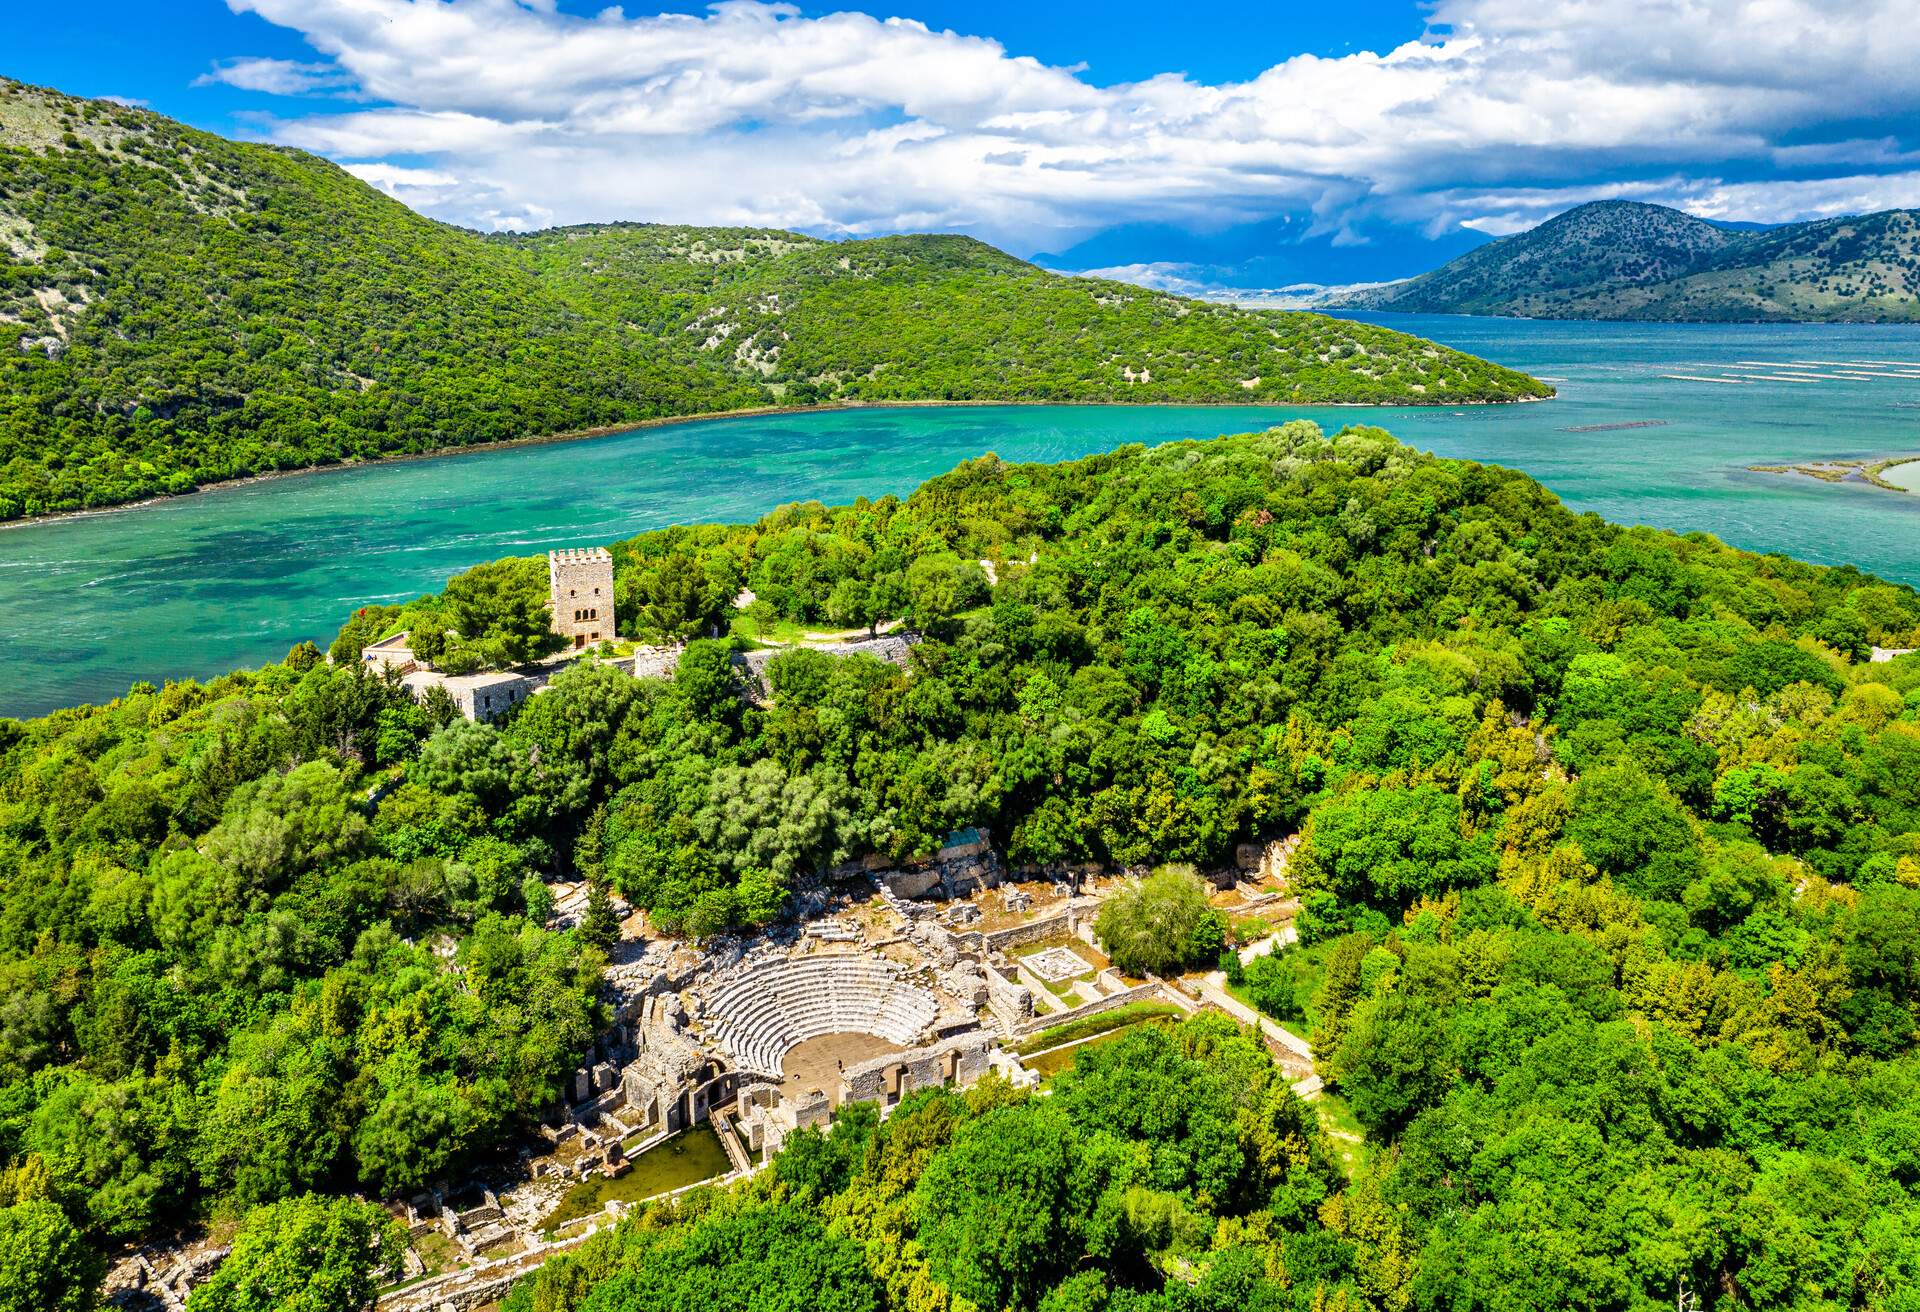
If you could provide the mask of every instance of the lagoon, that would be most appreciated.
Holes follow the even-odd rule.
[[[1884,468],[1880,474],[1881,480],[1901,488],[1911,493],[1920,493],[1920,458]]]
[[[571,544],[603,543],[673,522],[750,519],[784,501],[903,493],[962,459],[991,450],[1010,460],[1061,460],[1136,442],[1208,437],[1306,417],[1327,426],[1376,423],[1422,449],[1515,467],[1538,478],[1574,508],[1624,522],[1711,533],[1736,546],[1860,568],[1920,585],[1920,495],[1748,472],[1746,465],[1920,452],[1920,375],[1920,326],[1598,324],[1379,314],[1368,319],[1438,340],[1554,381],[1559,399],[1517,406],[1350,409],[1323,407],[995,407],[870,409],[690,422],[571,443],[524,446],[269,479],[128,509],[0,529],[0,714],[25,715],[120,694],[131,681],[204,676],[277,658],[302,638],[325,643],[355,605],[414,597],[475,562]],[[1846,361],[1856,376],[1768,381],[1787,370],[1819,374],[1811,360]],[[1876,377],[1858,376],[1859,362],[1883,362]]]

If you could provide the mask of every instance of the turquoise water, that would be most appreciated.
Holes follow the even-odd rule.
[[[1920,379],[1889,376],[1920,360],[1920,327],[1565,324],[1426,316],[1379,316],[1378,320],[1553,379],[1563,394],[1555,402],[1501,407],[1362,410],[1284,407],[1012,407],[851,411],[683,424],[568,444],[525,447],[267,480],[132,509],[0,530],[0,714],[22,715],[119,694],[132,680],[204,675],[280,657],[298,639],[327,640],[354,605],[413,597],[477,561],[565,544],[606,542],[670,522],[748,519],[783,501],[903,492],[960,460],[990,450],[1012,460],[1058,460],[1134,442],[1213,436],[1307,416],[1327,426],[1374,422],[1426,450],[1506,464],[1534,475],[1575,507],[1621,521],[1711,532],[1736,545],[1860,567],[1920,584],[1920,497],[1744,471],[1745,464],[1920,451]],[[1737,362],[1888,361],[1877,378],[1699,384],[1660,377],[1771,371]],[[1567,428],[1658,420],[1665,426],[1570,433]]]

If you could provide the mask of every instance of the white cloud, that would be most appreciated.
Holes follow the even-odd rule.
[[[346,170],[384,193],[417,210],[428,213],[447,212],[458,220],[491,231],[526,231],[552,225],[554,213],[544,207],[515,200],[506,186],[442,170],[377,163],[347,163]]]
[[[310,63],[260,57],[241,57],[220,61],[208,72],[195,79],[194,86],[225,84],[239,89],[277,95],[305,96],[338,94],[353,86],[353,78],[336,65],[328,63]]]
[[[1704,217],[1733,221],[1778,222],[1791,219],[1829,217],[1913,206],[1920,197],[1920,169],[1894,173],[1802,180],[1704,185],[1678,200],[1682,207]]]
[[[128,108],[145,108],[149,106],[150,102],[144,99],[117,95],[107,95],[99,97],[99,99]]]
[[[421,187],[436,188],[458,186],[461,180],[456,174],[431,169],[400,166],[384,163],[347,164],[347,171],[376,187],[389,192],[402,187]]]
[[[1081,271],[1081,276],[1125,282],[1151,289],[1183,295],[1198,296],[1216,290],[1215,284],[1209,280],[1192,276],[1201,271],[1191,264],[1172,262],[1148,262],[1127,264]]]
[[[328,61],[229,60],[213,77],[282,95],[345,90],[383,107],[275,121],[268,135],[351,161],[423,157],[445,181],[391,189],[431,213],[473,224],[632,218],[773,224],[848,232],[963,227],[1016,243],[1121,220],[1233,223],[1285,212],[1312,213],[1316,232],[1352,241],[1358,215],[1495,232],[1596,195],[1694,196],[1731,210],[1822,206],[1846,191],[1899,204],[1920,201],[1911,173],[1784,183],[1718,182],[1787,167],[1797,172],[1898,166],[1900,143],[1853,143],[1852,152],[1775,144],[1823,126],[1920,113],[1920,31],[1908,0],[1439,0],[1430,34],[1382,53],[1287,58],[1247,82],[1207,86],[1175,73],[1105,89],[981,38],[853,12],[806,18],[791,6],[731,0],[702,15],[572,17],[529,0],[227,0],[231,7],[298,31]]]
[[[1705,218],[1746,222],[1777,223],[1920,205],[1920,169],[1907,171],[1810,179],[1775,179],[1759,182],[1730,182],[1715,178],[1674,175],[1656,179],[1552,188],[1529,188],[1490,190],[1466,189],[1424,194],[1419,201],[1435,210],[1437,229],[1458,225],[1497,237],[1523,231],[1581,202],[1603,199],[1635,200],[1675,207]]]

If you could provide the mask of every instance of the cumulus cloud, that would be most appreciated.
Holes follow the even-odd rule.
[[[1754,183],[1717,184],[1701,188],[1679,199],[1681,207],[1704,217],[1735,221],[1775,222],[1782,213],[1795,217],[1829,217],[1913,206],[1920,197],[1920,169],[1883,174]]]
[[[366,166],[396,157],[430,162],[433,182],[384,175],[390,192],[444,218],[479,225],[618,218],[773,224],[849,233],[958,226],[1017,244],[1131,220],[1226,225],[1286,213],[1313,215],[1315,235],[1358,241],[1360,219],[1501,232],[1596,195],[1692,198],[1734,217],[1796,218],[1848,194],[1894,204],[1920,201],[1912,170],[1898,170],[1908,153],[1897,139],[1817,144],[1823,129],[1920,113],[1920,29],[1906,0],[1439,0],[1424,31],[1389,51],[1287,58],[1248,81],[1209,86],[1174,73],[1109,88],[1011,51],[992,39],[853,12],[807,18],[791,5],[728,0],[703,15],[568,15],[539,0],[227,0],[231,7],[299,32],[324,62],[230,59],[210,75],[230,84],[289,96],[346,91],[370,103],[361,110],[275,119],[267,135]],[[1844,176],[1754,181],[1823,170]]]
[[[261,57],[240,57],[220,61],[208,72],[195,79],[195,86],[223,84],[239,89],[277,95],[305,96],[338,94],[350,88],[354,80],[344,70],[330,63],[312,63]]]
[[[1198,266],[1177,262],[1142,262],[1077,271],[1086,276],[1126,282],[1151,289],[1191,296],[1205,295],[1220,290],[1213,282],[1203,276]]]
[[[386,194],[423,213],[454,209],[476,226],[489,231],[528,231],[552,225],[555,219],[551,209],[517,200],[506,186],[442,170],[375,162],[345,164],[346,170]]]

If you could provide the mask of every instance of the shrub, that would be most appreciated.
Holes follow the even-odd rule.
[[[1187,869],[1169,867],[1117,891],[1103,902],[1094,927],[1103,947],[1119,968],[1130,974],[1166,974],[1216,960],[1224,945],[1225,920],[1210,907],[1203,882]]]

